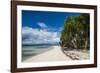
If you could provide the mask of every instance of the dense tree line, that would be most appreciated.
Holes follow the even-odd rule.
[[[90,41],[89,43],[90,40],[89,36],[90,37],[89,29],[90,31],[90,25],[89,27],[90,23],[90,19],[89,14],[81,13],[83,14],[81,14],[78,16],[70,16],[66,19],[64,23],[63,30],[61,31],[60,44],[62,48],[66,48],[81,49],[89,49],[90,45]]]

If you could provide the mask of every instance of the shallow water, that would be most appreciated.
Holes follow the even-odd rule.
[[[52,49],[51,47],[55,45],[25,45],[23,46],[22,47],[22,61],[23,61],[31,57],[42,53],[48,51]]]

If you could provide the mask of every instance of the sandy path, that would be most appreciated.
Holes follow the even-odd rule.
[[[66,61],[71,60],[72,60],[72,59],[68,57],[62,52],[60,47],[58,46],[53,46],[54,49],[50,50],[46,52],[32,57],[24,61],[25,62],[36,62],[49,61],[63,61],[68,60]]]

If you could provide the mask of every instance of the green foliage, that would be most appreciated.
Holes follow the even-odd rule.
[[[90,20],[89,22],[90,19],[89,14],[81,14],[78,16],[70,16],[65,20],[63,30],[61,31],[60,44],[62,47],[74,48],[79,49],[89,49],[89,32],[90,26],[89,28]]]

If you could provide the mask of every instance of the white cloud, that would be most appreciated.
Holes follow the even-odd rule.
[[[47,28],[47,25],[46,24],[42,22],[38,22],[37,24],[42,28]]]
[[[54,43],[58,43],[60,39],[58,38],[60,38],[58,33],[56,32],[52,32],[45,30],[39,29],[35,29],[28,27],[23,27],[22,30],[22,40],[23,44],[43,44],[44,42],[44,44],[48,43],[53,44]]]

